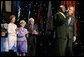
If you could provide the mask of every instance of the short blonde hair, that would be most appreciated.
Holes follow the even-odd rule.
[[[71,9],[72,9],[73,13],[73,16],[75,16],[75,7],[74,6],[70,6],[69,5],[68,10]]]
[[[75,7],[73,6],[69,6],[69,10],[70,8],[73,9],[73,13],[75,11]]]
[[[29,21],[34,21],[34,18],[30,18]]]
[[[21,23],[25,24],[27,23],[23,20],[20,20],[20,24],[23,24]]]

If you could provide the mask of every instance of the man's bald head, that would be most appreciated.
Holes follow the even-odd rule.
[[[66,11],[64,10],[66,10],[64,5],[60,5],[59,7],[59,11],[64,12]]]

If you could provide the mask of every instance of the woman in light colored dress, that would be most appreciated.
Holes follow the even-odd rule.
[[[10,23],[8,25],[8,46],[9,50],[14,50],[12,51],[17,52],[17,36],[16,32],[17,26],[14,24],[15,20],[15,15],[11,15],[10,18]]]
[[[24,28],[24,27],[26,23],[24,20],[21,20],[20,22],[20,26],[17,30],[17,49],[19,56],[25,56],[26,54],[24,53],[27,53],[27,41],[26,34],[28,34],[28,32],[26,28]]]

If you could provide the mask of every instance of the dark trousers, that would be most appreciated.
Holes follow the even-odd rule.
[[[55,46],[56,44],[55,48],[56,52],[55,50],[55,56],[65,56],[66,49],[67,43],[67,39],[62,39],[58,38],[60,39],[56,39],[56,43]]]
[[[35,56],[36,52],[36,37],[35,36],[31,36],[30,38],[29,36],[29,53],[32,53],[29,55],[34,56]]]
[[[68,39],[67,43],[66,52],[66,56],[73,56],[72,46],[73,42],[71,39]]]

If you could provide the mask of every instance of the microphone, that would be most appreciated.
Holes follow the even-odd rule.
[[[70,10],[65,10],[65,12],[68,12]]]

